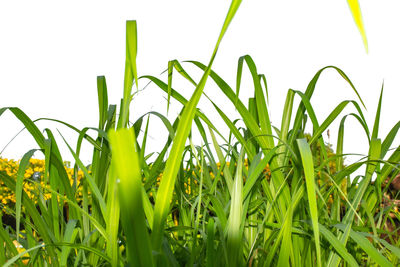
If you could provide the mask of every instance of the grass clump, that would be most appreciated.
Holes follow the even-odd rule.
[[[382,96],[378,101],[375,123],[371,126],[366,123],[362,109],[363,103],[356,89],[346,74],[337,67],[329,66],[318,71],[304,92],[288,90],[280,125],[272,125],[269,116],[264,78],[258,71],[252,58],[247,55],[238,59],[237,81],[240,85],[244,65],[252,76],[254,94],[245,105],[239,97],[240,86],[235,90],[211,68],[222,38],[241,1],[233,1],[208,66],[196,61],[187,61],[184,65],[175,60],[169,65],[167,82],[152,76],[138,76],[136,62],[136,22],[127,21],[127,46],[124,91],[120,107],[108,103],[106,80],[103,76],[98,77],[99,126],[94,137],[87,134],[88,128],[78,129],[61,121],[79,134],[75,150],[64,140],[75,161],[74,169],[66,168],[51,130],[40,131],[35,123],[19,108],[0,108],[0,115],[9,110],[20,120],[35,140],[39,149],[27,152],[18,164],[13,161],[0,172],[3,190],[15,194],[15,229],[4,224],[0,228],[0,263],[6,266],[28,264],[34,266],[269,266],[344,266],[374,265],[394,266],[399,264],[399,239],[397,234],[399,214],[395,204],[385,205],[382,198],[390,192],[392,201],[396,198],[390,185],[399,172],[400,148],[391,149],[400,124],[396,124],[388,135],[381,139],[378,134]],[[147,123],[143,125],[144,116],[131,123],[129,119],[133,87],[139,85],[139,80],[150,81],[183,106],[179,116],[172,123],[161,114],[149,113]],[[318,121],[310,101],[321,74],[327,68],[335,70],[350,86],[358,100],[344,100],[335,107],[324,121]],[[236,123],[213,100],[209,100],[230,131],[229,138],[219,132],[220,125],[215,125],[197,106],[209,78],[238,112],[245,127],[236,128]],[[362,126],[369,141],[369,152],[362,160],[345,165],[343,152],[344,122],[348,115],[355,117]],[[168,132],[168,137],[162,149],[156,154],[145,154],[151,114],[161,118]],[[172,68],[192,83],[195,90],[190,99],[186,99],[172,87]],[[334,121],[341,118],[335,154],[325,142],[323,134]],[[87,140],[93,147],[93,156],[90,166],[84,166],[79,156],[82,140]],[[45,183],[28,177],[35,168],[33,154],[40,151],[44,156],[39,172]],[[198,82],[184,69],[187,64],[204,71]],[[199,132],[202,144],[194,144],[190,134],[193,130]],[[38,194],[29,195],[25,189],[27,177]],[[345,106],[351,106],[355,112],[343,115]],[[355,172],[365,165],[365,174],[355,176]],[[307,124],[312,124],[312,133],[305,134]],[[296,96],[301,102],[296,108],[293,103]],[[25,250],[17,251],[14,240]],[[21,221],[25,229],[19,228]]]

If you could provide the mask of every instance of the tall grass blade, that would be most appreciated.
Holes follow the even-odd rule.
[[[383,83],[382,86],[380,95],[377,109],[375,117],[374,125],[373,126],[373,130],[371,138],[374,139],[378,138],[379,124],[380,120],[381,108],[382,101],[383,89]]]
[[[154,266],[151,245],[144,215],[141,192],[142,190],[142,181],[140,169],[139,157],[136,145],[136,139],[132,128],[130,129],[120,129],[117,131],[109,131],[109,137],[113,153],[112,164],[115,169],[119,182],[118,192],[120,197],[121,211],[121,219],[125,234],[128,247],[128,254],[129,262],[135,266]]]
[[[111,166],[108,176],[108,181],[107,206],[106,226],[106,230],[109,236],[109,242],[106,246],[107,251],[107,255],[111,258],[111,264],[113,267],[118,266],[118,255],[119,249],[117,245],[118,243],[118,238],[120,215],[120,204],[118,196],[118,189],[117,176],[116,171],[114,166]]]
[[[212,263],[214,263],[216,255],[216,252],[214,248],[215,229],[214,228],[214,219],[212,218],[210,218],[207,225],[207,238],[206,257],[206,266],[209,267],[216,266]]]
[[[313,231],[314,235],[317,261],[317,266],[321,266],[321,255],[320,238],[318,218],[318,210],[316,200],[316,195],[314,175],[314,166],[311,152],[310,147],[305,139],[298,139],[297,142],[301,156],[306,183],[308,200],[309,204],[309,210],[312,223]]]
[[[136,62],[137,50],[137,26],[136,21],[126,21],[126,54],[125,65],[124,88],[123,97],[121,107],[121,111],[118,123],[118,128],[125,127],[127,126],[129,113],[129,107],[131,100],[131,92],[134,80],[138,89],[138,83]]]
[[[190,132],[192,121],[195,115],[196,107],[202,94],[215,57],[220,43],[224,34],[233,18],[235,13],[241,2],[240,0],[233,0],[230,7],[219,37],[212,55],[207,69],[204,73],[190,100],[186,105],[182,113],[178,126],[171,150],[169,158],[167,162],[157,195],[155,204],[154,213],[153,231],[152,236],[153,248],[158,251],[160,250],[163,236],[165,220],[169,211],[169,207],[172,196],[173,188],[182,158],[182,154],[184,149],[186,140]]]
[[[75,229],[77,221],[75,220],[70,220],[67,224],[64,234],[63,242],[68,243],[73,243],[78,233],[78,229],[76,227]],[[72,248],[67,246],[63,246],[62,248],[60,260],[60,265],[63,266],[67,266],[68,255],[70,254]]]
[[[280,133],[281,133],[280,138],[278,145],[279,148],[278,153],[280,155],[278,159],[278,164],[283,166],[284,162],[284,158],[286,154],[286,146],[283,145],[284,142],[287,142],[287,138],[291,121],[291,117],[292,115],[294,98],[295,94],[293,90],[289,89],[287,94],[282,117]]]
[[[98,76],[97,79],[98,100],[99,104],[99,129],[104,129],[105,124],[107,120],[108,106],[108,95],[107,91],[106,80],[104,76]]]
[[[16,186],[15,197],[16,201],[15,205],[16,211],[16,239],[19,243],[20,234],[21,208],[22,197],[23,183],[24,175],[30,159],[37,150],[33,149],[24,154],[24,155],[21,160],[17,173]]]
[[[242,172],[243,164],[244,150],[242,149],[241,153],[238,160],[236,172],[232,190],[231,204],[230,209],[227,228],[227,250],[229,262],[229,266],[240,266],[241,260],[241,254],[240,249],[242,240],[240,228],[241,228],[242,215],[243,206],[242,208],[243,197],[242,193],[243,183],[243,176]]]

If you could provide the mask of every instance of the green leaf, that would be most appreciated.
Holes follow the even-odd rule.
[[[30,159],[37,150],[38,149],[33,149],[24,154],[24,155],[21,160],[17,173],[16,186],[15,196],[16,202],[15,206],[16,210],[16,231],[17,241],[19,242],[20,225],[21,209],[22,196],[23,184],[24,175]]]
[[[108,95],[107,91],[106,80],[104,76],[98,76],[97,79],[97,83],[99,111],[99,129],[104,129],[105,124],[107,120],[108,104]]]
[[[334,234],[329,231],[326,227],[321,224],[319,224],[319,229],[321,234],[325,239],[329,241],[329,242],[339,255],[351,266],[356,267],[354,266],[359,266],[357,262],[354,258],[347,250],[345,246],[338,240]]]
[[[131,92],[133,84],[133,80],[135,80],[136,86],[138,89],[138,83],[136,63],[137,49],[137,26],[136,21],[126,21],[126,52],[125,67],[124,86],[124,90],[122,102],[121,107],[121,111],[118,123],[118,128],[125,127],[127,126],[129,118],[129,107],[131,100]]]
[[[381,266],[389,267],[393,266],[372,244],[367,238],[363,236],[359,233],[351,229],[350,230],[350,236],[367,254],[370,257],[377,263]],[[346,231],[346,226],[344,225],[337,225],[335,226],[343,231]]]
[[[214,262],[216,254],[216,252],[214,248],[214,239],[215,235],[214,224],[214,219],[212,218],[210,218],[207,225],[207,238],[206,257],[206,265],[207,267],[211,267],[214,266]]]
[[[297,139],[297,142],[301,156],[303,167],[306,183],[307,193],[309,205],[309,210],[311,217],[312,224],[315,242],[317,261],[317,266],[321,266],[321,251],[319,233],[318,213],[318,209],[316,201],[316,195],[314,175],[314,167],[312,155],[310,147],[306,140],[307,139]]]
[[[70,220],[67,225],[64,234],[63,242],[68,243],[73,243],[78,233],[78,229],[75,228],[76,226],[77,221],[75,220]],[[67,262],[68,256],[72,248],[71,247],[63,246],[62,248],[60,260],[60,265],[63,266],[67,266]]]
[[[229,262],[229,266],[240,266],[240,249],[242,240],[240,228],[241,224],[242,216],[243,197],[242,193],[243,183],[243,166],[244,150],[242,149],[238,160],[237,167],[232,189],[230,210],[227,227],[227,250]]]
[[[133,128],[127,129],[123,128],[116,131],[112,130],[108,133],[112,150],[112,165],[115,170],[119,183],[118,191],[121,205],[121,219],[126,237],[128,248],[128,257],[131,264],[137,266],[154,266],[150,240],[144,214],[142,200],[142,183],[141,170],[139,160],[139,156],[136,145],[136,137],[135,139]]]

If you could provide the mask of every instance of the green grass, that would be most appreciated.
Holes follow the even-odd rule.
[[[16,180],[6,172],[0,170],[0,178],[6,187],[16,194],[15,210],[10,211],[23,226],[24,230],[4,224],[0,228],[0,264],[7,266],[28,264],[35,266],[140,266],[362,266],[369,265],[395,266],[400,263],[399,236],[385,227],[395,220],[390,215],[400,216],[393,206],[382,206],[382,198],[390,188],[382,186],[386,179],[399,174],[400,148],[391,149],[400,125],[396,124],[386,137],[378,136],[382,95],[377,101],[376,119],[372,125],[366,122],[363,112],[364,103],[350,79],[341,69],[331,66],[319,70],[309,83],[305,92],[288,90],[280,125],[272,125],[269,116],[265,76],[259,73],[253,59],[247,55],[239,58],[235,90],[211,69],[220,43],[241,2],[233,0],[208,65],[194,61],[180,62],[173,60],[168,63],[168,78],[166,82],[152,76],[138,76],[136,62],[137,46],[136,21],[128,21],[124,91],[120,106],[109,104],[106,81],[103,76],[98,77],[99,124],[96,137],[89,136],[86,128],[80,130],[64,122],[60,122],[78,133],[78,141],[75,149],[64,139],[75,162],[74,170],[84,172],[84,177],[78,182],[82,201],[77,201],[78,186],[71,183],[52,132],[48,128],[44,132],[19,108],[1,108],[0,116],[7,110],[26,126],[46,160],[43,178],[51,187],[30,179],[41,194],[51,194],[51,198],[33,203],[23,188],[25,169],[34,151],[28,151],[21,161]],[[358,101],[345,100],[338,104],[323,121],[318,121],[311,99],[321,75],[326,69],[334,69],[349,85]],[[162,114],[150,112],[130,124],[132,95],[136,93],[140,83],[153,82],[160,90],[160,94],[167,94],[167,111],[172,97],[182,104],[182,111],[172,123]],[[360,161],[344,165],[343,147],[345,120],[349,115],[355,117],[365,131],[369,144],[369,155]],[[165,126],[168,137],[163,148],[155,154],[145,154],[151,115],[159,117]],[[234,119],[203,93],[207,82],[213,82],[225,96],[224,103],[230,102],[241,116]],[[229,136],[223,136],[218,130],[222,125],[217,125],[196,107],[203,94],[215,108],[215,116],[220,116],[230,131]],[[252,77],[254,94],[245,105],[238,96],[243,71],[249,71]],[[194,91],[190,99],[186,99],[172,87],[173,75],[181,75],[192,83]],[[323,134],[336,120],[340,120],[336,153],[326,144]],[[83,164],[79,156],[83,139],[93,144],[93,157],[89,167]],[[198,82],[185,70],[186,65],[198,68],[204,73]],[[193,143],[190,132],[198,131],[202,139],[200,144]],[[356,177],[356,171],[364,165],[366,174]],[[18,240],[24,249],[16,250],[13,240]],[[306,134],[305,130],[308,124],[312,124],[312,134]],[[343,110],[348,106],[354,110],[346,115]],[[244,127],[237,127],[237,118],[244,123]],[[296,98],[300,100],[299,106],[294,105]],[[68,206],[68,215],[62,211]]]

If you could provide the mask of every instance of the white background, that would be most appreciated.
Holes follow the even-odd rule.
[[[69,123],[81,129],[86,126],[96,127],[98,123],[96,76],[105,74],[109,91],[109,103],[118,104],[122,96],[125,53],[125,20],[138,20],[138,56],[137,63],[139,75],[154,75],[166,81],[166,75],[159,75],[167,67],[168,59],[197,60],[207,65],[231,1],[211,0],[193,1],[4,1],[0,2],[0,107],[11,106],[19,107],[32,119],[44,117],[55,118]],[[319,69],[327,65],[337,65],[348,75],[361,95],[368,109],[365,113],[371,130],[381,87],[385,82],[380,133],[382,140],[400,118],[398,110],[400,82],[400,41],[398,34],[400,28],[399,1],[362,1],[362,9],[369,46],[369,55],[365,50],[345,0],[327,1],[311,0],[272,1],[244,0],[221,44],[213,69],[234,88],[238,57],[247,54],[252,56],[258,68],[258,72],[267,75],[272,123],[279,128],[286,93],[289,88],[304,91],[308,83]],[[312,103],[320,123],[341,100],[357,98],[353,91],[335,71],[329,70],[321,75]],[[133,121],[140,115],[151,110],[167,113],[165,95],[156,86],[149,86],[135,98],[131,106]],[[367,141],[363,132],[354,119],[348,119],[345,130],[345,151],[366,154],[368,149]],[[9,111],[0,116],[0,151],[23,126]],[[36,147],[34,141],[25,131],[12,142],[0,156],[18,159],[28,150]],[[216,89],[210,78],[205,90],[232,120],[238,117],[234,110]],[[151,125],[149,150],[159,150],[166,139],[166,132],[155,120]],[[56,129],[60,130],[74,148],[77,134],[58,124],[49,122],[39,122],[38,126],[42,129],[49,127],[59,139]],[[244,103],[253,93],[250,76],[246,67],[240,96]],[[193,87],[177,78],[172,86],[188,98],[193,91]],[[217,125],[221,125],[216,113],[203,97],[199,106]],[[171,123],[182,106],[173,101],[169,116]],[[330,141],[336,146],[337,123],[330,128]],[[201,73],[190,65],[185,64],[189,72],[198,78]],[[87,164],[90,159],[90,146],[81,155]],[[64,146],[60,145],[65,159],[73,159]],[[147,81],[139,80],[139,88],[143,88]],[[347,107],[342,115],[356,111]],[[397,137],[395,145],[400,144]]]

